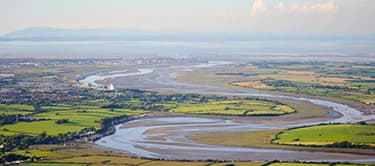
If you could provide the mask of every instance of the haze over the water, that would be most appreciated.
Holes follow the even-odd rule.
[[[270,33],[277,34],[281,33],[302,34],[370,35],[374,35],[375,23],[373,19],[375,15],[375,2],[371,0],[260,0],[238,0],[234,1],[226,0],[159,0],[155,1],[143,0],[66,0],[62,1],[52,0],[0,0],[0,18],[1,22],[0,35],[17,30],[37,26],[43,26],[67,28],[122,28],[126,27],[138,29],[184,31],[226,31],[231,32],[235,31],[259,33]]]
[[[240,0],[233,1],[227,0],[159,0],[155,1],[143,0],[66,0],[62,1],[52,0],[0,0],[0,53],[2,57],[27,57],[40,55],[63,54],[103,54],[120,56],[125,54],[180,55],[201,54],[221,54],[272,53],[321,53],[356,54],[374,54],[375,48],[371,47],[375,44],[375,1],[371,0]]]

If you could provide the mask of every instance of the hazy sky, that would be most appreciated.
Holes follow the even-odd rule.
[[[375,0],[0,0],[0,35],[12,31],[35,26],[43,26],[67,28],[136,28],[150,30],[175,31],[218,31],[277,34],[315,34],[360,35],[375,34]]]

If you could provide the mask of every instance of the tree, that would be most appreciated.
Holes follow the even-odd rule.
[[[69,119],[59,119],[54,122],[57,124],[61,124],[70,122],[69,121]]]

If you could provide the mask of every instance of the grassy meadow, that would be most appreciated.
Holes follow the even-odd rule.
[[[129,99],[121,100],[114,96],[106,96],[96,93],[94,98],[45,104],[36,112],[33,105],[19,104],[0,104],[0,114],[5,116],[24,115],[33,120],[29,122],[21,121],[0,126],[0,136],[17,136],[21,134],[36,136],[43,132],[53,136],[66,133],[77,132],[87,128],[101,129],[100,121],[107,118],[138,115],[151,112],[151,107],[162,107],[164,112],[200,115],[260,116],[276,116],[283,115],[287,118],[299,118],[324,117],[327,112],[316,106],[305,103],[280,103],[273,101],[231,98],[223,100],[194,101],[171,101],[157,102],[150,100]],[[325,63],[321,64],[308,63],[309,64],[251,64],[231,65],[219,69],[213,68],[190,72],[177,73],[177,80],[181,81],[201,84],[225,86],[233,88],[246,88],[302,94],[333,97],[352,100],[367,104],[375,103],[375,67],[363,64],[350,65]],[[201,143],[229,146],[266,148],[283,147],[300,148],[313,148],[307,147],[288,146],[292,145],[325,145],[337,142],[348,141],[356,144],[375,145],[375,125],[357,125],[343,124],[339,125],[316,126],[283,131],[275,130],[222,133],[209,133],[192,136],[188,138]],[[167,165],[187,166],[196,165],[227,166],[231,165],[240,166],[258,166],[262,165],[283,166],[301,166],[330,165],[328,164],[283,163],[249,162],[217,162],[213,161],[199,162],[162,161],[129,157],[129,156],[109,150],[99,149],[92,145],[70,142],[65,145],[32,145],[26,148],[15,148],[3,154],[15,154],[33,157],[42,157],[46,159],[45,163],[25,163],[21,165],[30,166],[70,166],[129,165],[152,166]],[[35,88],[36,94],[45,90],[44,88],[69,88],[76,85],[76,75],[83,73],[89,73],[93,71],[109,71],[115,68],[121,68],[128,65],[119,65],[115,66],[90,64],[86,65],[61,64],[57,66],[39,66],[20,68],[10,68],[1,72],[15,74],[15,78],[7,78],[19,81],[18,84],[6,84],[6,88],[22,87],[26,89]],[[113,104],[131,107],[128,108],[110,108],[104,107]],[[330,164],[341,166],[351,166],[348,164]],[[278,138],[271,143],[276,134]],[[64,123],[56,123],[64,119]],[[191,79],[193,75],[195,79]]]
[[[44,106],[41,108],[45,111],[38,113],[34,114],[30,117],[35,119],[37,121],[25,122],[20,122],[12,124],[7,124],[0,127],[0,134],[9,136],[19,134],[37,135],[45,131],[48,135],[57,135],[61,133],[64,133],[80,131],[85,128],[93,127],[97,129],[101,127],[99,122],[101,119],[125,115],[130,116],[142,114],[148,112],[144,110],[116,109],[107,109],[101,108],[103,105],[108,104],[108,101],[84,101],[78,102],[64,103],[52,106]],[[19,109],[14,109],[17,113],[20,108],[28,108],[28,106],[17,107],[16,105],[11,106]],[[59,124],[55,122],[62,119],[67,119],[67,122]]]
[[[363,125],[341,124],[336,125],[324,125],[308,127],[293,129],[282,132],[278,134],[277,138],[273,141],[274,143],[292,145],[327,145],[332,144],[336,142],[342,142],[346,141],[350,142],[354,144],[361,144],[373,146],[375,145],[375,125]]]
[[[30,114],[34,111],[34,107],[29,105],[21,104],[0,104],[0,114],[9,115],[26,114]]]
[[[229,65],[225,67],[219,68],[206,69],[192,72],[182,72],[177,75],[177,80],[181,82],[186,82],[190,83],[207,85],[239,87],[261,90],[285,92],[289,93],[331,97],[355,101],[370,105],[375,104],[375,67],[373,64],[359,63],[338,63],[312,62],[308,63],[298,62],[281,62],[279,63],[248,63]],[[190,79],[193,75],[195,79]]]
[[[2,135],[9,136],[19,134],[37,135],[45,131],[49,135],[57,135],[63,133],[82,131],[80,130],[93,127],[97,130],[101,128],[99,121],[106,118],[116,117],[125,115],[130,116],[143,114],[150,111],[139,109],[113,108],[103,108],[103,106],[111,104],[110,100],[83,100],[79,102],[66,102],[54,105],[42,106],[40,112],[33,113],[34,109],[32,106],[26,105],[0,105],[0,108],[9,115],[16,114],[25,114],[34,120],[29,122],[23,121],[11,124],[7,124],[0,126],[0,134]],[[274,116],[294,113],[296,110],[290,106],[272,101],[249,99],[228,99],[226,100],[210,100],[206,102],[175,102],[155,103],[155,106],[160,106],[174,113],[196,114],[215,115],[251,116]],[[121,104],[128,104],[138,107],[142,106],[144,102],[134,99],[130,100],[118,102]],[[63,123],[57,123],[58,120],[67,120]]]
[[[268,101],[248,100],[227,100],[223,101],[209,101],[205,103],[198,104],[184,103],[178,105],[177,108],[172,109],[171,112],[183,113],[192,114],[204,114],[225,115],[230,115],[253,116],[258,116],[265,115],[263,116],[272,115],[281,115],[286,114],[293,113],[295,110],[289,106]]]

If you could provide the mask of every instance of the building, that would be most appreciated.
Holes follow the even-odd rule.
[[[107,90],[114,90],[114,87],[112,83],[111,83],[107,85]]]

